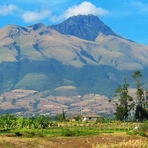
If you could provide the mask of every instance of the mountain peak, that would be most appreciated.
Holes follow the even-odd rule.
[[[27,26],[31,28],[35,31],[39,29],[45,27],[43,28],[47,27],[46,28],[48,27],[42,23],[40,23],[33,25],[29,26]]]
[[[96,37],[101,33],[107,36],[110,35],[119,36],[110,29],[112,28],[110,28],[103,23],[98,17],[91,14],[88,15],[81,15],[73,16],[69,18],[61,23],[57,25],[55,25],[49,26],[53,29],[56,30],[61,33],[64,34],[66,34],[76,36],[83,39],[88,40],[95,41]]]

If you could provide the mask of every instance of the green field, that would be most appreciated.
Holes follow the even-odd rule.
[[[75,121],[73,122],[66,120],[62,122],[54,120],[48,116],[41,115],[37,117],[16,117],[10,114],[7,114],[0,116],[0,148],[21,148],[19,147],[28,148],[39,148],[43,147],[56,148],[110,148],[125,148],[123,147],[130,148],[148,148],[148,121],[142,122],[122,122],[114,120],[110,120],[86,121]],[[137,125],[138,129],[134,129]],[[59,117],[61,116],[56,116]]]

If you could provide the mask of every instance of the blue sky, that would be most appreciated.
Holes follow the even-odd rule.
[[[80,0],[0,0],[0,28],[1,28],[9,24],[14,24],[22,26],[26,26],[31,25],[38,23],[43,23],[47,25],[56,24],[61,22],[71,16],[81,14],[93,14],[97,16],[107,25],[112,28],[112,30],[126,38],[130,39],[142,44],[148,44],[148,0],[90,0],[86,1]]]

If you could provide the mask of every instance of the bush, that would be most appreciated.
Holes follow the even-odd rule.
[[[58,123],[56,122],[51,122],[49,123],[50,127],[58,127]]]
[[[62,136],[66,136],[71,137],[72,136],[76,136],[76,131],[68,129],[63,129],[62,132]]]
[[[18,137],[23,135],[19,132],[15,132],[15,136],[19,136]]]
[[[145,121],[144,123],[140,125],[140,130],[146,132],[148,131],[148,121]]]
[[[30,138],[35,136],[36,135],[35,132],[31,131],[26,131],[26,133],[25,131],[23,135],[26,137],[29,137]]]
[[[148,130],[148,122],[146,121],[145,123],[141,124],[139,128],[134,129],[130,131],[127,131],[127,134],[130,135],[138,135],[144,137],[148,137],[148,135],[146,133]]]
[[[43,137],[43,133],[35,130],[31,130],[25,129],[24,131],[24,129],[20,131],[15,131],[15,136],[22,136],[31,138],[32,137]]]
[[[143,137],[147,137],[146,133],[141,131],[137,134]]]
[[[130,130],[132,131],[127,131],[126,134],[131,135],[138,135],[139,131],[135,130]]]
[[[96,123],[102,123],[104,121],[104,117],[101,116],[97,118]]]

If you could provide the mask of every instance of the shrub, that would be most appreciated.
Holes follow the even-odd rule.
[[[96,123],[102,123],[104,121],[104,117],[101,116],[97,118]]]
[[[27,137],[31,137],[30,138],[35,136],[35,132],[31,131],[26,131],[26,133],[25,131],[23,135]]]
[[[138,135],[139,131],[135,130],[133,130],[125,132],[129,135]]]
[[[25,129],[24,131],[24,129],[20,131],[15,131],[15,136],[22,136],[31,138],[32,137],[43,137],[43,132],[41,132],[34,130]]]
[[[148,121],[145,121],[144,123],[140,125],[140,130],[146,132],[148,131]]]
[[[68,129],[63,129],[62,132],[62,136],[66,136],[71,137],[72,136],[76,136],[76,131]]]
[[[138,134],[139,135],[143,137],[147,137],[146,133],[141,131],[139,131]]]
[[[18,136],[19,137],[23,135],[19,132],[15,132],[15,136]]]
[[[147,137],[146,133],[148,130],[148,123],[143,123],[145,124],[142,124],[141,123],[140,128],[134,129],[130,131],[127,131],[127,134],[130,135],[138,135],[143,137]]]

